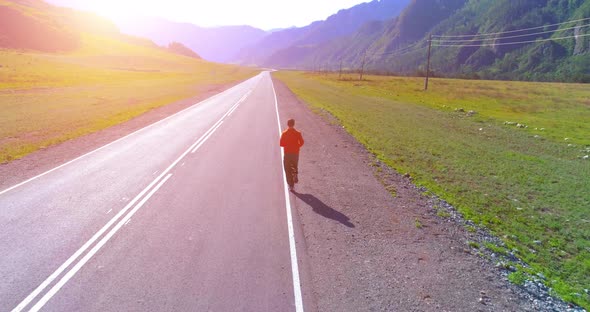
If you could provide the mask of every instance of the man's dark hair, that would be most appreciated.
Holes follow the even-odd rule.
[[[294,119],[290,119],[287,121],[287,125],[290,127],[294,127],[295,123],[295,120]]]

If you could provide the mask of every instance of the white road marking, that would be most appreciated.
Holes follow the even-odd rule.
[[[250,90],[232,106],[228,112],[224,115],[221,118],[215,125],[213,125],[215,126],[205,133],[206,136],[202,140],[198,140],[200,141],[197,145],[191,152],[191,153],[195,153],[210,137],[223,123],[226,118],[230,116],[245,99],[251,94],[252,90]]]
[[[58,277],[92,245],[123,215],[147,192],[186,156],[191,150],[196,149],[195,146],[200,147],[204,141],[208,138],[208,134],[216,127],[220,125],[231,109],[235,107],[237,103],[224,114],[222,118],[195,142],[177,159],[130,202],[118,213],[102,228],[55,271],[30,294],[16,307],[11,312],[17,312],[21,311],[27,306]],[[1,194],[57,169],[66,165],[76,160],[74,160],[53,169],[4,191]],[[78,158],[79,159],[96,151],[116,142],[115,141]],[[138,132],[151,126],[151,125],[137,131]],[[39,304],[38,302],[35,306],[36,308]],[[81,261],[87,257],[83,257]],[[247,94],[251,92],[250,90]],[[142,201],[142,206],[144,201]],[[46,294],[43,298],[47,296]]]
[[[238,108],[239,104],[240,104],[251,94],[252,90],[251,90],[248,92],[238,101],[233,109],[231,109],[228,115],[228,117]]]
[[[42,283],[17,306],[11,311],[14,312],[21,311],[50,284],[60,275],[97,240],[130,208],[155,184],[160,180],[159,176],[142,191],[118,213],[89,240],[79,249]]]
[[[155,184],[160,180],[160,176],[153,181],[128,204],[118,213],[102,228],[89,240],[44,281],[16,307],[11,311],[14,312],[21,311],[51,283],[61,274],[96,241],[125,213]]]
[[[223,123],[223,122],[221,119],[216,126],[207,134],[206,134],[207,136],[202,139],[199,143],[191,152],[191,153],[195,153],[211,136]]]
[[[228,116],[230,116],[233,112],[236,108],[237,110],[237,106],[236,106],[231,110],[230,111],[230,112]]]
[[[113,209],[109,209],[111,210],[107,211],[107,215],[108,214],[111,212],[112,212]]]
[[[103,247],[106,243],[123,225],[127,223],[130,219],[147,201],[173,174],[168,174],[146,197],[134,207],[132,211],[128,214],[102,239],[69,271],[67,272],[65,276],[60,279],[59,282],[50,289],[31,309],[30,312],[34,312],[38,311],[62,288],[86,263],[97,252]]]
[[[283,168],[281,168],[283,175],[283,180],[285,200],[287,214],[288,230],[292,270],[294,295],[296,312],[304,312],[303,305],[299,273],[297,256],[296,251],[295,238],[292,217],[292,212],[288,187]],[[272,79],[268,73],[273,91],[279,132],[279,136],[282,133],[280,119],[278,109],[278,102]],[[281,147],[281,164],[284,157],[284,152]]]
[[[260,74],[233,87],[211,97],[188,107],[176,113],[140,129],[137,130],[127,135],[96,149],[76,158],[56,167],[31,178],[15,185],[4,190],[0,191],[0,195],[1,195],[10,191],[27,183],[37,179],[61,168],[67,165],[85,157],[114,144],[119,141],[152,127],[188,110],[193,108],[198,105],[208,101],[210,101],[239,87],[245,82],[254,79],[260,75]],[[257,80],[260,81],[260,78]]]

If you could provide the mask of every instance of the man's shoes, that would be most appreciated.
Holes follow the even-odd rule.
[[[294,183],[298,183],[298,175],[296,172],[293,176],[293,179]]]

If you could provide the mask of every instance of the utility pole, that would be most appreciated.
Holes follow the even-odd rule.
[[[341,80],[342,74],[342,70],[343,60],[341,57],[340,61],[339,76],[339,80]]]
[[[363,57],[361,66],[360,75],[360,79],[358,80],[362,81],[363,73],[366,60],[366,52],[368,51],[365,51]]]
[[[430,60],[431,56],[432,40],[432,33],[429,37],[429,41],[428,56],[426,72],[425,85],[424,90],[426,91],[428,90],[428,86],[430,70]]]

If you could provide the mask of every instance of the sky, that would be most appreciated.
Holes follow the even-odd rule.
[[[159,17],[178,22],[189,22],[199,26],[206,27],[238,25],[249,25],[265,30],[295,26],[299,27],[307,25],[316,20],[323,20],[338,11],[371,0],[210,0],[206,1],[168,0],[45,0],[48,2],[57,5],[95,12],[103,16],[120,20],[126,17]]]

